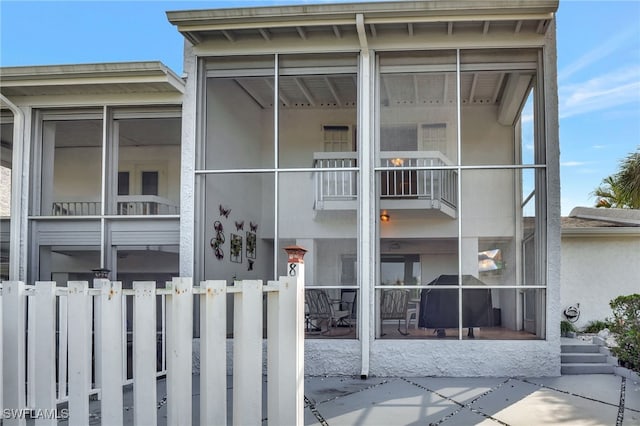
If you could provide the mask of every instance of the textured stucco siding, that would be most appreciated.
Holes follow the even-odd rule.
[[[407,377],[430,376],[455,377],[556,376],[560,375],[560,356],[559,345],[544,341],[465,341],[449,340],[445,341],[423,340],[377,340],[372,343],[369,375],[381,377],[403,376]],[[314,376],[359,376],[361,369],[360,342],[356,340],[309,339],[305,341],[305,375]],[[228,339],[227,348],[227,373],[232,375],[233,363],[233,343]],[[199,339],[194,339],[194,373],[198,373],[200,368]],[[266,340],[263,345],[263,367],[266,374]]]
[[[589,321],[602,320],[612,315],[609,302],[617,296],[640,293],[640,235],[633,237],[562,237],[562,267],[561,310],[565,309],[571,305],[580,304],[580,316],[575,325],[579,328],[584,327]]]

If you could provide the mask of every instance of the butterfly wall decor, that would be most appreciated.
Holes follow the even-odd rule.
[[[258,224],[253,222],[250,222],[250,228],[251,232],[257,232]]]
[[[227,208],[222,206],[223,205],[219,205],[219,210],[221,218],[222,217],[228,218],[230,213],[231,213],[231,208]]]
[[[235,221],[236,230],[243,230],[244,228],[244,221]]]

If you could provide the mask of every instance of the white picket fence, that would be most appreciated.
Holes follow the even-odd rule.
[[[195,288],[190,278],[175,278],[163,288],[156,288],[156,282],[133,282],[133,289],[123,289],[120,282],[96,279],[92,289],[86,281],[69,282],[66,287],[57,287],[55,282],[37,282],[32,286],[19,282],[2,282],[0,358],[0,412],[6,425],[25,424],[25,413],[54,413],[60,403],[68,402],[69,425],[88,424],[90,394],[100,400],[101,421],[103,425],[123,425],[123,385],[133,383],[134,424],[157,424],[158,398],[156,385],[158,378],[166,375],[167,403],[167,425],[190,424],[192,417],[192,348],[194,295],[200,296],[200,425],[225,425],[230,414],[234,425],[262,425],[263,339],[263,294],[267,293],[267,418],[269,424],[302,424],[303,397],[304,291],[301,276],[283,278],[265,285],[258,280],[238,281],[229,287],[225,281],[205,281]],[[227,293],[234,294],[234,321],[232,414],[227,412]],[[42,418],[36,419],[36,424],[56,424],[56,418]],[[132,324],[127,324],[127,305],[133,303]],[[132,378],[128,377],[128,359],[132,364]]]

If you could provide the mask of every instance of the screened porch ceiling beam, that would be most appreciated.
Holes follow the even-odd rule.
[[[473,77],[471,87],[470,89],[468,102],[471,103],[474,101],[476,86],[477,86],[478,74],[479,73],[473,73]]]
[[[291,103],[289,99],[280,91],[278,95],[280,100],[285,106],[285,107],[289,107]],[[264,81],[273,93],[274,87],[270,80],[265,78]]]
[[[342,102],[339,96],[336,88],[332,81],[328,78],[330,77],[325,76],[324,79],[325,82],[334,99],[336,103],[339,107],[342,107]]]
[[[523,21],[522,20],[518,20],[516,23],[516,25],[514,31],[515,33],[519,33],[521,30],[522,25]]]
[[[222,34],[231,42],[235,42],[235,37],[230,32],[230,31],[225,30],[221,30]]]
[[[303,94],[307,101],[310,105],[315,107],[316,103],[313,97],[304,83],[300,78],[294,78],[294,81]]]
[[[497,101],[500,91],[503,82],[506,75],[503,71],[500,75],[492,97],[492,102],[494,105]]]
[[[333,25],[332,28],[334,33],[337,38],[341,38],[342,36],[341,32],[338,26],[337,25]]]
[[[450,37],[453,33],[453,22],[449,21],[447,25],[447,33]]]
[[[419,89],[418,84],[417,77],[415,74],[412,76],[413,88],[415,101],[415,105],[418,105],[419,101]]]
[[[447,104],[446,103],[448,96],[449,76],[448,72],[444,74],[443,94],[443,104]]]
[[[408,23],[407,26],[407,30],[410,37],[411,35],[411,38],[414,34],[414,28],[412,23]]]
[[[259,28],[258,30],[261,35],[265,41],[270,41],[271,39],[270,33],[269,33],[267,29]]]
[[[307,36],[305,30],[300,26],[295,26],[296,30],[301,39],[306,40],[307,38]]]
[[[249,87],[239,79],[234,79],[234,82],[240,86],[262,109],[265,109],[267,104],[254,90]]]
[[[392,101],[392,100],[387,83],[386,84],[386,79],[382,78],[381,77],[380,82],[382,90],[385,95],[387,99],[388,105],[391,105]]]
[[[369,25],[372,37],[377,37],[377,30],[374,23]]]
[[[483,27],[483,35],[484,35],[488,34],[490,23],[490,21],[485,21]]]

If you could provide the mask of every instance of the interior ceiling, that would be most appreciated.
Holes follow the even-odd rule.
[[[292,77],[286,76],[280,78],[280,89],[279,100],[281,108],[332,108],[355,107],[357,100],[357,76],[351,74],[337,75],[304,75]],[[382,105],[391,107],[398,106],[419,106],[456,104],[456,73],[442,73],[401,74],[382,74],[380,81],[380,93]],[[518,74],[517,71],[480,71],[461,73],[460,90],[462,104],[475,105],[495,105],[500,104],[505,85],[510,75]],[[273,108],[273,77],[243,77],[232,79],[262,108]]]

